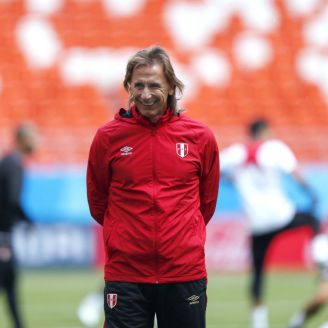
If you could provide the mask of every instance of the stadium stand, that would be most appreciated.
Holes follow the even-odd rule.
[[[302,161],[328,161],[328,80],[322,76],[328,74],[328,59],[324,55],[328,50],[327,25],[328,5],[326,1],[311,1],[306,11],[293,0],[259,1],[176,1],[154,0],[125,1],[103,0],[91,1],[63,0],[39,1],[8,0],[0,2],[0,151],[8,147],[10,130],[18,121],[29,119],[34,121],[41,127],[41,147],[38,159],[43,163],[64,162],[85,162],[92,137],[97,127],[112,117],[117,107],[125,106],[127,101],[121,86],[126,60],[133,50],[153,44],[159,44],[168,49],[179,67],[181,78],[188,85],[182,103],[190,115],[209,124],[217,134],[221,147],[244,136],[244,124],[256,116],[264,116],[271,120],[279,136],[288,142]]]

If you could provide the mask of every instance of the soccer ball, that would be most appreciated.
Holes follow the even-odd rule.
[[[103,295],[100,293],[98,293],[94,292],[96,293],[91,293],[86,296],[82,301],[79,306],[77,315],[82,324],[86,327],[96,327],[99,325],[101,317],[102,317],[103,299]]]

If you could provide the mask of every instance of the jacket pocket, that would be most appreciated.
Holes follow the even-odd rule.
[[[194,215],[193,214],[192,225],[192,229],[194,237],[195,237],[202,243],[206,242],[205,241],[205,228],[206,230],[204,219],[200,211],[196,211]]]
[[[115,235],[116,233],[118,222],[116,219],[112,224],[106,224],[103,229],[104,229],[104,244],[107,251],[108,251],[110,247],[111,241]]]

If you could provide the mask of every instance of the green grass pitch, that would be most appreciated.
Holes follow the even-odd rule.
[[[44,270],[36,271],[22,271],[20,275],[20,284],[22,309],[28,328],[83,328],[77,317],[77,308],[82,298],[89,292],[93,291],[102,286],[102,273],[90,270]],[[208,294],[207,328],[249,328],[249,323],[247,291],[248,277],[247,273],[209,273]],[[316,287],[317,280],[315,272],[271,272],[267,276],[266,287],[266,297],[269,310],[270,328],[285,328],[287,322],[292,313],[302,305],[312,294]],[[0,328],[11,328],[7,315],[3,292],[0,297]],[[321,322],[328,320],[328,312],[326,308],[319,313],[306,325],[306,328],[318,328]]]

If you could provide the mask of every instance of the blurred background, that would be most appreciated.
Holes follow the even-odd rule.
[[[159,44],[168,50],[177,73],[187,87],[179,105],[191,116],[209,125],[216,135],[220,148],[246,138],[245,125],[254,118],[265,117],[271,122],[277,137],[282,138],[295,152],[310,183],[317,192],[319,199],[318,215],[325,220],[328,215],[328,1],[323,0],[48,0],[0,0],[0,154],[4,153],[12,146],[12,129],[22,121],[34,121],[41,137],[38,153],[29,161],[23,195],[24,207],[36,223],[36,228],[28,234],[18,228],[14,237],[18,260],[23,268],[43,270],[73,269],[90,270],[101,268],[103,257],[101,233],[90,217],[86,199],[85,174],[88,151],[97,128],[112,118],[117,109],[127,105],[127,98],[122,86],[127,60],[137,51],[152,44]],[[247,239],[245,222],[235,190],[226,182],[222,182],[217,210],[214,218],[208,227],[207,250],[207,262],[210,272],[244,272],[248,267]],[[275,242],[267,265],[280,269],[308,269],[312,265],[307,255],[307,231],[302,235],[288,235]],[[290,194],[300,206],[306,206],[306,201],[290,181],[285,181]],[[93,276],[101,285],[101,274]]]

